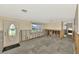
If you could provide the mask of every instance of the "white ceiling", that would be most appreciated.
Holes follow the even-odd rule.
[[[0,5],[0,16],[5,16],[12,17],[20,19],[31,20],[34,22],[45,22],[51,20],[73,20],[75,15],[76,5],[74,4],[10,4],[12,5],[8,4],[2,4],[4,5]],[[22,12],[21,9],[25,9],[28,11],[26,13]]]

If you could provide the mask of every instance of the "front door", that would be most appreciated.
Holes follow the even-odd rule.
[[[13,45],[19,43],[19,26],[17,22],[18,21],[5,20],[4,21],[4,34],[3,47],[5,47]]]

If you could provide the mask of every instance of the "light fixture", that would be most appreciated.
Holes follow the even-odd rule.
[[[28,11],[24,9],[20,10],[23,12],[27,12]]]

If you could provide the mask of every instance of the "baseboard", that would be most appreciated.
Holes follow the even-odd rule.
[[[20,46],[20,44],[18,42],[17,44],[11,45],[3,48],[2,52],[15,48]]]

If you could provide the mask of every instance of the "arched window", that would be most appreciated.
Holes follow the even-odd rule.
[[[9,28],[9,36],[16,36],[16,28],[14,24],[11,24]]]

